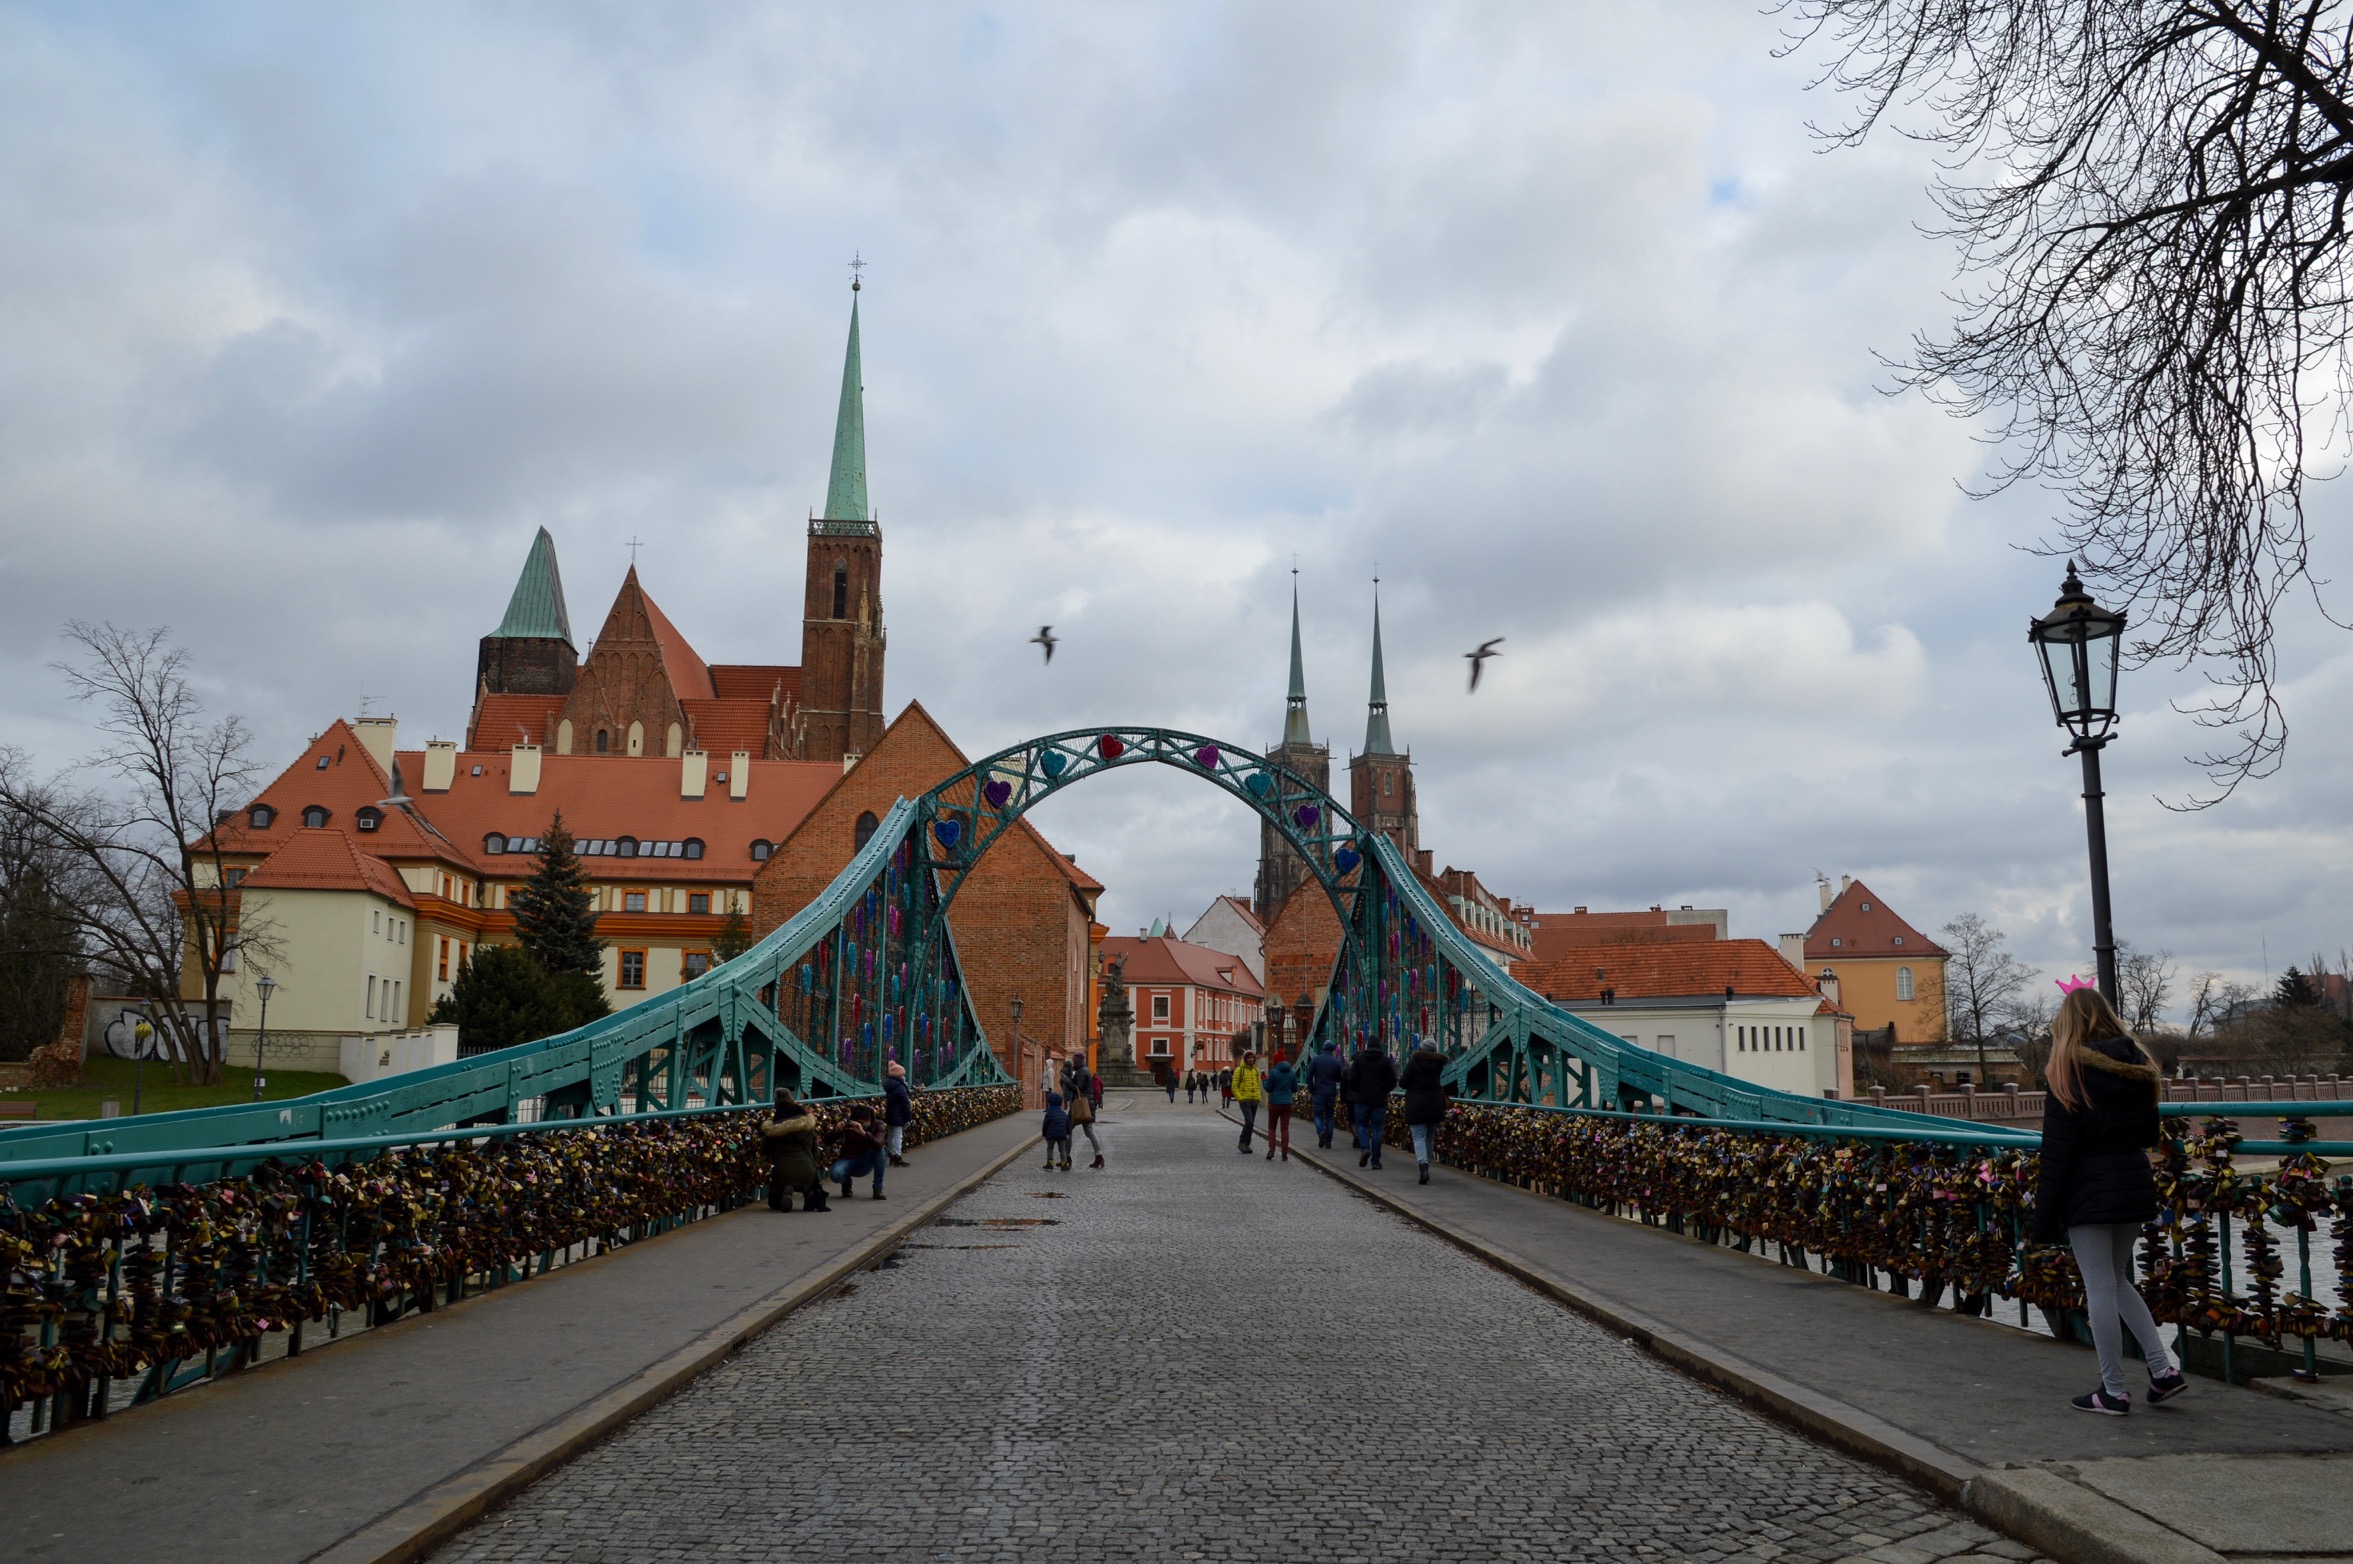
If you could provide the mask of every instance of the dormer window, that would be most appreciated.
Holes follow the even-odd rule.
[[[1839,937],[1832,937],[1830,942],[1833,947],[1837,948],[1842,946],[1842,939]]]
[[[330,762],[330,758],[322,754],[317,758],[315,770],[323,770],[328,769]]]
[[[754,862],[765,862],[773,855],[774,844],[764,839],[755,839],[750,845],[750,854]]]
[[[508,839],[501,833],[494,832],[486,834],[483,845],[484,854],[492,856],[504,854],[508,849]]]
[[[274,822],[277,812],[274,808],[265,804],[256,804],[249,811],[249,825],[254,830],[268,830]]]
[[[690,860],[699,860],[704,857],[705,845],[702,839],[688,838],[681,845],[684,857]]]
[[[305,807],[302,813],[302,823],[307,828],[323,828],[330,820],[330,811],[323,806],[315,805]]]
[[[380,826],[383,819],[382,811],[370,806],[362,808],[355,813],[355,824],[358,830],[364,833],[375,832]]]
[[[1892,943],[1898,946],[1905,944],[1905,938],[1901,935],[1893,936]]]

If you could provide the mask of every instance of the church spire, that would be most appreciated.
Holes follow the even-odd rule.
[[[545,639],[574,643],[551,534],[541,526],[530,549],[500,626],[493,633],[493,637]]]
[[[1396,753],[1390,731],[1384,673],[1379,609],[1376,576],[1375,583],[1371,678],[1366,736],[1364,754],[1387,757]]]
[[[854,279],[852,316],[849,329],[828,491],[823,520],[869,522],[871,518],[868,499],[858,304],[855,295],[860,286]]]
[[[1284,747],[1312,745],[1312,739],[1306,707],[1296,569],[1294,571],[1289,677],[1283,743]]]

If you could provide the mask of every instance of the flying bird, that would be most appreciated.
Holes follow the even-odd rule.
[[[1476,649],[1463,655],[1472,663],[1469,678],[1469,692],[1475,692],[1479,685],[1485,660],[1501,654],[1493,650],[1506,638],[1498,637],[1484,642]]]
[[[1031,638],[1030,644],[1038,644],[1044,648],[1044,663],[1050,665],[1058,639],[1054,636],[1050,625],[1042,625],[1037,636]]]

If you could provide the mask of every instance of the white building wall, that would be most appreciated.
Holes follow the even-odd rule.
[[[1838,1085],[1832,1017],[1817,1016],[1818,999],[1737,999],[1715,1006],[1575,1005],[1563,1007],[1626,1042],[1757,1085],[1815,1097]],[[1741,1047],[1742,1028],[1749,1029],[1753,1042],[1746,1050]]]

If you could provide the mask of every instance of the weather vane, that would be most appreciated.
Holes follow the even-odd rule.
[[[853,273],[852,292],[860,291],[861,287],[860,273],[869,263],[863,262],[861,253],[854,250],[853,261],[847,264]]]

